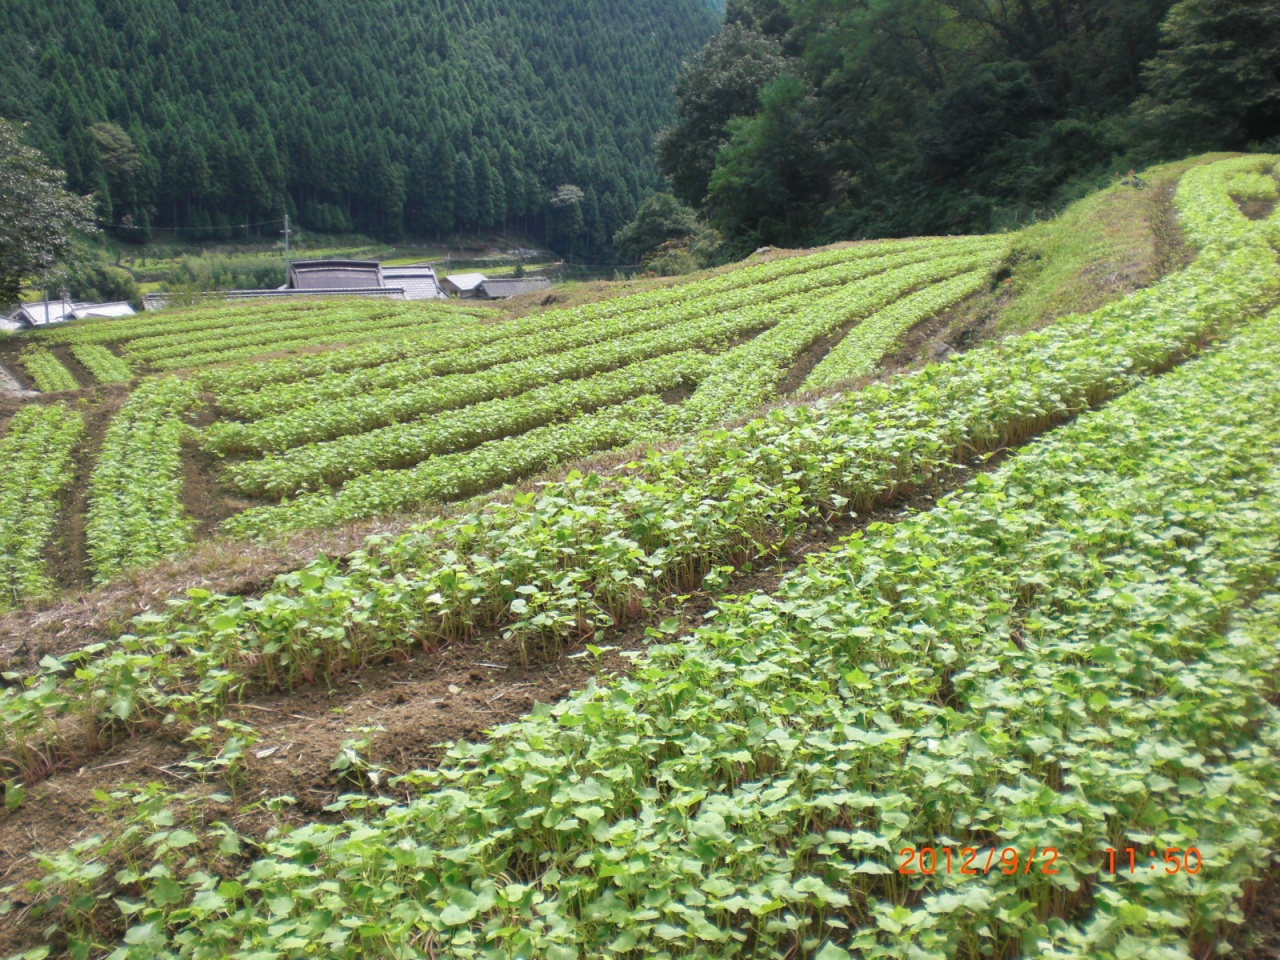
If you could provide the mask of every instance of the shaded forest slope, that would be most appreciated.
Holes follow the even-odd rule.
[[[225,239],[234,225],[279,217],[288,209],[314,230],[360,229],[390,237],[514,225],[544,231],[550,192],[564,183],[582,188],[582,201],[562,228],[602,242],[629,217],[643,192],[657,183],[650,145],[671,111],[670,87],[681,61],[712,35],[715,16],[703,0],[666,0],[638,5],[609,0],[372,2],[291,4],[280,0],[54,0],[45,4],[0,0],[0,31],[9,41],[0,83],[0,116],[30,122],[36,139],[65,165],[72,188],[103,196],[102,216],[110,222],[183,228],[196,238]]]

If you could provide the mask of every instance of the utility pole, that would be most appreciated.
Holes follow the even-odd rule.
[[[44,274],[42,279],[42,283],[44,299],[43,309],[44,313],[44,320],[47,325],[50,319],[50,315],[49,285],[50,259],[47,254],[43,256]]]
[[[283,233],[285,240],[285,285],[288,286],[290,279],[289,273],[290,269],[290,244],[291,240],[290,219],[286,212],[284,219],[284,229]]]

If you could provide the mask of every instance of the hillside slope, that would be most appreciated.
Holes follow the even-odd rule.
[[[538,228],[550,190],[569,182],[587,191],[582,211],[588,237],[604,241],[630,215],[643,190],[657,183],[650,154],[652,139],[671,111],[669,88],[681,60],[715,29],[704,0],[664,0],[638,5],[612,0],[557,0],[551,3],[376,0],[359,4],[158,0],[2,0],[0,30],[9,41],[5,69],[0,72],[0,116],[32,122],[37,139],[65,164],[73,188],[107,194],[106,218],[227,233],[230,225],[280,217],[287,206],[313,229],[361,228],[386,236],[492,227],[516,219]]]
[[[150,568],[158,561],[212,548],[213,563],[194,558],[201,574],[219,582],[243,565],[213,538],[279,538],[305,530],[318,547],[352,524],[403,523],[574,460],[647,444],[669,444],[705,428],[750,417],[765,403],[821,394],[979,344],[987,337],[1099,305],[1170,272],[1160,262],[1161,220],[1172,217],[1166,190],[1113,189],[1088,200],[1057,224],[1001,238],[941,238],[848,245],[761,260],[680,282],[639,282],[596,301],[590,289],[557,291],[560,304],[516,306],[503,315],[486,305],[351,301],[221,305],[37,331],[0,341],[0,366],[39,391],[44,420],[25,410],[4,440],[14,457],[39,457],[49,431],[63,438],[70,470],[56,469],[38,492],[13,479],[12,512],[45,516],[43,526],[16,527],[0,561],[14,586],[0,610]],[[5,417],[32,399],[0,398],[0,435]],[[1182,167],[1151,171],[1154,184],[1172,185]]]
[[[1236,158],[1187,171],[1175,204],[1195,261],[1101,307],[880,383],[697,436],[606,475],[571,475],[533,495],[462,510],[338,559],[322,558],[247,596],[192,589],[105,639],[10,671],[0,692],[0,742],[7,783],[0,846],[15,853],[0,930],[6,950],[49,944],[75,955],[286,957],[758,957],[1184,957],[1221,953],[1280,839],[1280,712],[1274,702],[1280,593],[1280,478],[1274,410],[1280,399],[1280,224],[1275,156]],[[695,592],[714,599],[731,580],[810,536],[827,537],[787,576],[720,599],[696,630],[660,612]],[[614,676],[570,694],[632,626],[650,624]],[[191,380],[149,378],[141,388],[180,408]],[[43,403],[46,448],[59,444],[69,409]],[[443,753],[432,738],[452,720],[457,744]],[[862,522],[838,542],[832,525]]]

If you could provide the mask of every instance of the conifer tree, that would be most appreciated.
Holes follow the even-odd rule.
[[[1280,6],[1271,0],[1183,0],[1173,7],[1161,28],[1162,50],[1145,66],[1144,79],[1149,93],[1137,104],[1148,134],[1174,152],[1201,149],[1238,149],[1280,136]]]

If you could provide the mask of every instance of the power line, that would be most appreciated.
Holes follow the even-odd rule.
[[[197,227],[166,227],[113,224],[98,220],[89,221],[102,229],[177,233],[190,232],[205,232],[219,228],[212,225]],[[543,268],[570,268],[577,267],[603,269],[644,269],[648,264],[589,263],[577,261],[542,264]],[[237,229],[243,226],[247,230],[254,227],[283,226],[288,230],[290,218],[286,215],[284,218],[233,225]],[[459,259],[480,263],[490,259],[482,256],[474,259],[464,256]],[[447,250],[446,261],[451,262],[453,250]],[[433,266],[441,261],[439,259],[426,262]],[[465,248],[459,248],[458,252],[463,254],[467,252]],[[494,266],[506,266],[506,263],[495,263]],[[226,229],[232,229],[232,224],[226,224]]]
[[[103,229],[145,231],[153,232],[157,231],[178,233],[179,232],[205,232],[219,228],[212,225],[199,227],[164,227],[116,224],[99,221],[91,221],[96,226]],[[248,228],[280,225],[285,223],[285,219],[272,220],[241,224],[239,223],[233,224],[236,229],[243,227]],[[227,229],[231,229],[233,225],[227,223]]]
[[[287,286],[290,282],[291,265],[290,263],[291,229],[289,216],[286,214],[283,220],[284,229],[282,232],[284,237],[285,251],[284,249],[285,271],[285,283]]]

